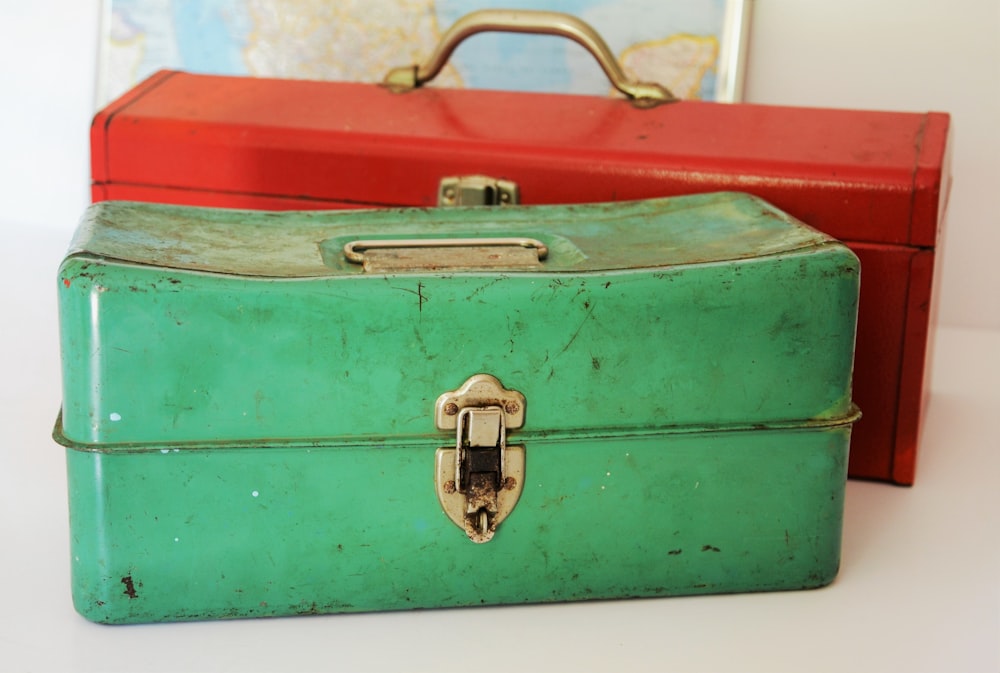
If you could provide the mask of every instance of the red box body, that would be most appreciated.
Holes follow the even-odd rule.
[[[847,243],[862,260],[862,283],[853,396],[865,415],[853,431],[849,475],[911,485],[914,477],[932,312],[936,243],[947,203],[949,115],[923,114],[681,102],[641,110],[626,100],[585,96],[426,88],[399,94],[367,84],[219,77],[164,71],[151,77],[96,115],[92,130],[93,200],[113,199],[258,209],[305,209],[436,205],[439,182],[445,176],[484,174],[518,183],[523,204],[611,201],[725,190],[748,191]]]

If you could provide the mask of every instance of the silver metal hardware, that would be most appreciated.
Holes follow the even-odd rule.
[[[525,446],[507,444],[507,432],[523,426],[526,399],[520,392],[505,389],[498,379],[487,374],[479,374],[469,378],[459,389],[442,394],[435,404],[435,422],[438,429],[456,431],[455,448],[445,447],[437,449],[435,460],[435,482],[438,499],[446,515],[476,543],[488,542],[493,536],[497,527],[511,512],[523,491],[525,470]]]
[[[453,176],[443,178],[440,182],[438,196],[438,206],[513,205],[519,203],[519,186],[514,182],[481,175]]]
[[[539,240],[519,237],[502,238],[469,238],[358,240],[347,243],[344,247],[344,256],[348,261],[363,265],[365,272],[378,273],[409,271],[459,270],[472,269],[515,270],[538,269],[548,253],[548,247]]]
[[[590,25],[571,15],[557,12],[532,10],[511,10],[497,9],[471,12],[460,18],[445,32],[436,48],[424,63],[392,68],[382,83],[392,91],[403,92],[419,87],[436,77],[460,42],[477,33],[496,31],[560,36],[577,42],[594,56],[614,87],[630,98],[637,107],[649,107],[678,100],[668,89],[656,83],[635,81],[627,78],[620,65],[603,39]]]

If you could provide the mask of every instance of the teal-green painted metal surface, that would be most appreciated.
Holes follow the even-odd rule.
[[[605,205],[275,214],[120,203],[101,203],[90,208],[59,274],[64,392],[56,436],[68,449],[74,605],[89,619],[112,623],[801,588],[824,585],[837,573],[849,429],[857,413],[849,400],[859,265],[848,249],[748,195],[720,194]],[[527,448],[523,495],[490,542],[476,545],[444,515],[435,493],[435,451],[455,438],[434,428],[434,401],[476,373],[488,373],[526,396],[525,426],[510,437]],[[440,267],[375,274],[343,259],[342,246],[354,239],[528,236],[548,246],[548,257],[523,270],[451,269],[445,249]]]

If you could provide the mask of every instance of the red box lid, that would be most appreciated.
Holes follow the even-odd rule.
[[[400,93],[367,84],[211,76],[162,71],[97,114],[92,131],[92,172],[94,183],[162,187],[383,206],[435,205],[441,177],[480,173],[519,183],[522,203],[563,203],[621,200],[720,190],[749,191],[822,230],[844,240],[933,247],[943,206],[941,184],[946,184],[948,115],[686,102],[641,109],[622,99],[586,96],[429,88]]]

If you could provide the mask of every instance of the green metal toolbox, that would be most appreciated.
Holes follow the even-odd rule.
[[[104,201],[89,208],[58,274],[64,402],[55,431],[68,462],[73,600],[79,613],[96,622],[120,623],[806,588],[830,583],[838,569],[849,434],[858,413],[850,398],[859,273],[857,258],[841,244],[747,194],[724,193],[612,204],[274,213]]]

